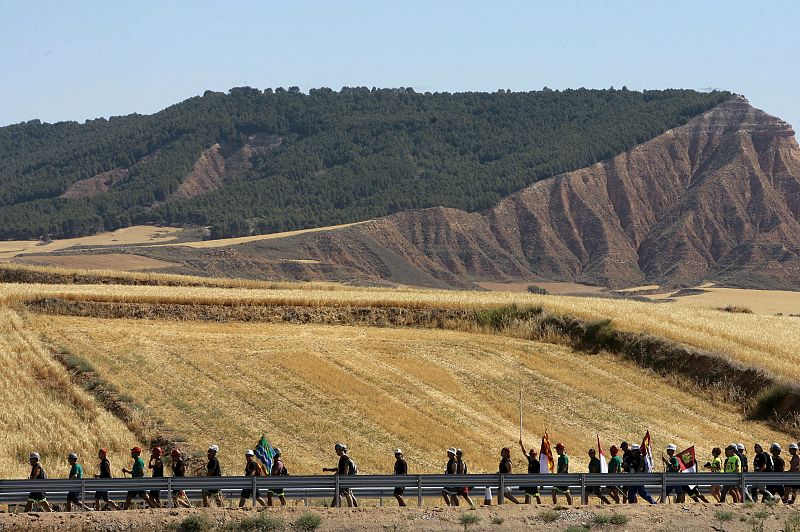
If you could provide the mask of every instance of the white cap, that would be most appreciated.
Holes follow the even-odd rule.
[[[394,453],[395,455],[400,454],[402,454],[402,450],[400,448],[396,448],[398,449],[395,449]]]
[[[69,459],[73,459],[77,460],[78,459],[78,455],[77,454],[73,452],[74,453],[69,453],[68,458]]]
[[[40,458],[40,457],[39,453],[36,452],[32,452],[29,457],[29,459],[34,459],[39,460]]]
[[[456,449],[451,447],[447,451],[448,454],[452,454],[455,455],[456,453]]]
[[[772,443],[770,447],[771,450],[778,450],[778,451],[782,450],[782,449],[779,443],[775,442],[776,443]]]
[[[245,452],[245,456],[254,456],[254,451],[252,450],[248,450]]]
[[[745,449],[745,447],[743,443],[735,443],[737,444],[732,444],[736,449],[740,451],[744,451]]]
[[[788,446],[789,449],[798,449],[798,445],[795,443],[790,443]]]
[[[670,444],[665,448],[668,450],[676,451],[677,448],[676,447],[674,444]]]
[[[213,444],[207,449],[210,451],[217,452],[219,451],[219,447],[215,444]]]
[[[631,450],[640,450],[640,445],[636,444],[632,444],[634,445],[631,445]]]

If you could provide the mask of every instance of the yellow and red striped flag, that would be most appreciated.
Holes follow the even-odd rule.
[[[540,459],[540,474],[548,474],[554,472],[555,465],[552,450],[547,432],[545,431],[542,440],[539,459]]]

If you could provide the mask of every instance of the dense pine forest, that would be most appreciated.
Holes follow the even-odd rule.
[[[624,89],[477,93],[418,93],[410,89],[343,88],[339,92],[324,88],[302,93],[296,87],[262,91],[246,87],[232,89],[227,93],[207,92],[154,114],[49,124],[37,120],[0,128],[0,239],[78,236],[140,223],[211,225],[213,237],[271,232],[363,220],[411,208],[445,206],[478,211],[535,181],[611,157],[680,124],[731,97],[731,93],[672,90],[635,92]],[[192,195],[180,194],[180,188],[204,151],[215,145],[232,168],[238,152],[237,171],[226,171],[222,182]],[[92,193],[70,194],[76,185],[96,181]]]

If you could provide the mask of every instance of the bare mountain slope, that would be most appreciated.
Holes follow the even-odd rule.
[[[744,98],[736,98],[611,160],[535,183],[480,214],[442,208],[407,211],[347,228],[238,245],[230,249],[257,268],[282,277],[381,280],[417,285],[465,287],[477,280],[554,279],[618,287],[648,283],[689,284],[708,279],[749,287],[800,289],[800,149],[789,124],[754,108]],[[189,271],[199,271],[217,261],[209,250],[200,257],[195,249]],[[275,261],[289,259],[315,260],[276,269]]]

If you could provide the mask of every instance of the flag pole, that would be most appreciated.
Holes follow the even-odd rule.
[[[520,387],[519,394],[519,435],[520,443],[522,440],[523,425],[522,402],[522,391]]]

